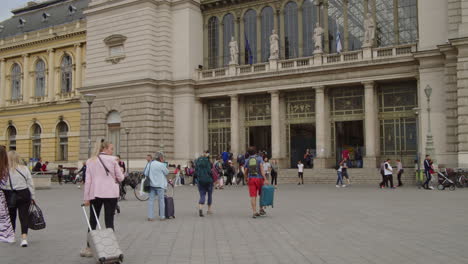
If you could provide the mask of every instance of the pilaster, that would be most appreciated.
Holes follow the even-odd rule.
[[[54,76],[55,70],[55,51],[54,49],[50,49],[46,52],[48,52],[48,69],[47,74],[48,72],[47,85],[47,94],[49,101],[53,101],[54,100],[55,92],[54,93],[55,85],[55,80]]]
[[[6,68],[5,58],[1,58],[0,61],[0,107],[4,107],[6,103],[6,88],[7,90],[6,83],[6,71],[5,66]]]
[[[365,148],[366,154],[364,158],[364,168],[375,168],[377,165],[377,154],[376,145],[377,131],[375,123],[379,123],[377,113],[377,104],[375,100],[375,84],[373,81],[363,82],[365,92],[364,93],[365,115]]]
[[[230,142],[231,148],[231,153],[232,151],[234,157],[238,157],[236,156],[240,153],[239,142],[239,135],[240,131],[239,124],[239,99],[237,94],[232,94],[234,95],[230,95],[230,105],[231,109],[230,111],[231,129],[230,127],[231,133],[231,144]]]
[[[23,59],[23,74],[22,93],[23,102],[28,103],[30,98],[32,94],[30,83],[29,68],[29,54],[24,54],[22,55]]]
[[[272,157],[274,159],[280,159],[281,157],[281,141],[280,118],[280,112],[279,95],[279,91],[272,91],[271,93],[270,91],[271,99],[271,137],[272,143],[271,141]]]
[[[82,84],[82,77],[83,79],[82,72],[82,50],[81,43],[79,43],[74,45],[75,49],[76,58],[75,67],[76,67],[75,74],[75,82],[74,89],[75,91],[80,88],[81,88]]]
[[[315,91],[315,106],[316,128],[316,146],[317,156],[314,162],[314,168],[324,168],[328,167],[328,161],[331,153],[330,149],[331,141],[329,134],[330,134],[330,123],[328,119],[327,108],[327,97],[325,91],[325,86],[314,87]]]

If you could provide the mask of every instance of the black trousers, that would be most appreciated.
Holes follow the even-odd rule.
[[[302,182],[303,185],[304,183],[303,176],[303,172],[298,172],[298,177],[299,177],[301,182]]]
[[[397,175],[398,181],[398,186],[402,186],[403,184],[401,180],[401,177],[403,173],[403,170],[400,170]]]
[[[10,219],[12,224],[13,229],[16,230],[16,219],[18,214],[21,226],[21,230],[22,234],[28,234],[29,208],[31,204],[31,194],[28,188],[22,190],[16,190],[16,196],[17,200],[16,203],[16,207],[12,208],[8,208],[9,210]],[[4,190],[5,197],[6,197],[7,201],[13,192],[14,191]]]
[[[382,178],[382,182],[380,183],[380,187],[388,187],[388,181],[386,181],[386,176],[384,175],[384,171],[382,170],[380,171]]]
[[[227,180],[225,184],[226,185],[232,185],[232,181],[233,175],[229,173],[228,175],[227,173]]]
[[[273,185],[277,185],[277,173],[275,172],[276,173],[272,173],[271,176],[271,184]]]
[[[100,198],[96,197],[95,199],[90,201],[91,204],[94,208],[96,212],[98,220],[102,208],[104,205],[104,211],[105,227],[114,229],[114,217],[117,205],[118,199],[119,198]],[[93,210],[90,206],[90,224],[92,229],[95,230],[97,225],[96,218]]]
[[[394,187],[393,180],[393,176],[391,173],[390,175],[386,175],[384,176],[385,180],[385,186],[389,187],[388,186],[388,182],[390,182],[390,187],[392,188]]]

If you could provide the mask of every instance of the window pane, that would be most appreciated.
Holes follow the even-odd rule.
[[[16,100],[21,99],[21,69],[19,65],[15,63],[12,68],[11,78],[12,82],[12,94],[11,98],[12,100]]]
[[[61,65],[62,84],[61,89],[62,93],[70,93],[72,89],[72,61],[70,56],[68,55],[67,55],[63,57]]]
[[[364,4],[362,0],[349,0],[348,5],[348,50],[356,50],[360,49],[362,45],[362,41],[364,33],[364,28],[363,23],[365,15],[364,12]]]
[[[385,0],[376,0],[376,10],[377,32],[377,40],[378,46],[387,46],[394,45],[395,41],[394,38],[394,17],[393,12],[394,8],[393,1]]]
[[[343,46],[344,18],[344,14],[343,5],[342,1],[336,0],[329,0],[328,16],[329,20],[328,24],[329,44],[330,53],[337,53],[338,34],[340,34],[340,42]]]
[[[399,44],[416,43],[417,41],[418,32],[417,17],[417,0],[398,0],[398,15],[399,37]]]
[[[228,14],[224,16],[223,21],[223,61],[225,66],[229,64],[230,58],[230,51],[229,44],[231,40],[231,37],[235,37],[234,22],[234,17],[232,14]]]
[[[289,2],[285,7],[284,15],[285,45],[285,57],[286,59],[298,57],[298,15],[297,4],[294,2]]]
[[[36,77],[35,96],[37,97],[41,97],[45,96],[45,64],[43,60],[39,60],[36,64],[35,75],[36,73]]]
[[[256,55],[257,45],[257,31],[256,26],[257,28],[256,21],[257,23],[256,12],[251,9],[245,13],[244,18],[244,30],[245,46],[244,55],[245,53],[244,62],[246,64],[251,64],[256,63],[257,59],[257,53]]]
[[[267,62],[270,56],[270,46],[269,39],[273,29],[274,29],[274,13],[272,7],[267,7],[263,8],[261,16],[261,38],[262,42],[261,45],[262,62]]]
[[[317,22],[317,7],[312,0],[305,0],[303,6],[303,22],[302,20],[303,26],[303,42],[304,56],[312,56],[314,49],[314,42],[313,38],[315,26]]]

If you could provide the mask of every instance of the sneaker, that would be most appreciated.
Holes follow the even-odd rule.
[[[147,221],[152,222],[156,220],[153,218],[147,218]]]
[[[341,187],[343,188],[347,186],[343,184]]]
[[[200,217],[204,217],[203,212],[203,210],[201,209],[199,209],[199,215]]]
[[[434,190],[434,187],[430,186],[429,188],[430,190]]]
[[[340,188],[340,185],[336,185],[337,188]]]
[[[253,218],[255,219],[256,218],[260,216],[260,214],[258,213],[254,213],[252,217]]]
[[[261,209],[259,213],[259,215],[264,216],[266,215],[266,211],[263,209]]]
[[[85,247],[87,248],[85,248],[80,251],[80,255],[81,257],[85,257],[89,258],[93,256],[93,254],[91,250],[92,249]]]
[[[28,247],[28,243],[26,239],[22,239],[22,241],[20,245],[22,246],[20,247]]]

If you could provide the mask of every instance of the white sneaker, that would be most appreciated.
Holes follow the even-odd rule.
[[[20,245],[22,246],[20,247],[28,247],[28,243],[26,239],[23,239]]]
[[[430,186],[429,189],[434,190],[434,187]]]
[[[340,188],[340,185],[336,185],[337,188]]]
[[[340,186],[343,187],[343,188],[347,186],[345,185]]]

